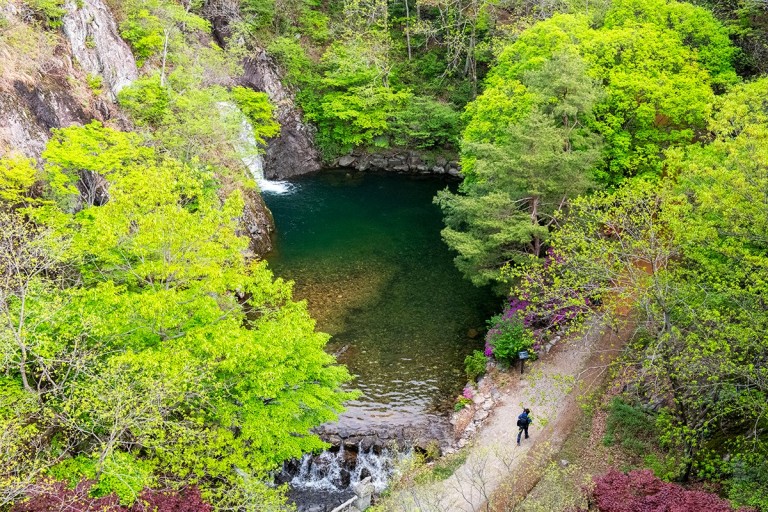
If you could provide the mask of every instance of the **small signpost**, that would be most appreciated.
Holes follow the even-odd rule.
[[[529,355],[528,351],[521,351],[517,354],[520,360],[521,376],[523,373],[525,360],[529,359]]]

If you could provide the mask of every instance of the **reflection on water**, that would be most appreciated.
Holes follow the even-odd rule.
[[[265,199],[274,215],[277,233],[276,250],[268,259],[276,275],[296,281],[294,297],[306,300],[319,329],[333,336],[327,348],[357,377],[352,385],[365,394],[349,405],[340,422],[352,428],[364,425],[407,426],[432,421],[429,416],[443,412],[464,384],[463,358],[483,343],[476,335],[495,305],[488,290],[474,288],[455,270],[450,252],[440,239],[441,213],[431,200],[437,191],[447,185],[441,180],[392,175],[350,175],[334,170],[296,180],[289,194],[271,194],[265,189]]]

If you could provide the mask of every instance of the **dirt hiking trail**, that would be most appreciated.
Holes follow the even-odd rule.
[[[619,353],[630,333],[629,326],[617,333],[609,329],[602,332],[594,325],[585,333],[555,346],[550,352],[536,362],[526,364],[525,374],[520,378],[519,367],[511,369],[513,383],[500,390],[498,402],[471,444],[466,461],[447,480],[394,493],[389,502],[391,510],[407,512],[469,512],[503,510],[513,495],[524,496],[537,483],[541,464],[559,449],[576,424],[580,413],[577,397],[599,385],[608,365]],[[516,443],[518,429],[515,423],[524,406],[530,408],[533,422],[529,429],[530,439],[522,439],[519,447]]]

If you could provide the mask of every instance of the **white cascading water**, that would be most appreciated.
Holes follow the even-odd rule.
[[[411,456],[410,452],[403,453],[382,448],[381,453],[376,454],[372,446],[367,450],[359,446],[354,466],[350,468],[346,456],[343,444],[337,452],[326,451],[316,457],[306,453],[301,460],[300,468],[289,484],[295,489],[334,492],[342,491],[361,480],[361,475],[370,476],[376,493],[383,491],[399,465],[406,458]],[[347,470],[349,474],[349,485],[346,485],[344,474]]]
[[[241,118],[241,126],[237,148],[241,155],[241,159],[246,166],[262,192],[266,192],[274,194],[286,194],[291,193],[296,186],[286,181],[266,180],[264,172],[264,161],[261,153],[261,149],[256,142],[252,125],[242,113],[239,113]],[[239,110],[236,105],[230,102],[219,102],[220,111],[225,114],[234,113],[235,110]]]

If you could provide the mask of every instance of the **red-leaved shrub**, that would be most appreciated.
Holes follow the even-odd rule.
[[[654,476],[651,470],[638,470],[625,474],[615,470],[611,471],[595,479],[593,497],[600,512],[733,512],[734,510],[727,501],[714,494],[698,491],[688,490],[676,484],[665,482]]]
[[[174,491],[168,492],[145,489],[140,496],[131,509],[131,512],[212,512],[212,506],[203,501],[199,489],[194,487],[184,489],[179,492]]]
[[[66,482],[49,480],[39,482],[27,495],[27,499],[17,504],[12,508],[12,512],[126,512],[125,508],[120,505],[118,497],[113,494],[101,497],[90,497],[89,492],[95,482],[83,479],[74,488],[70,488]]]
[[[144,489],[134,504],[130,507],[121,506],[118,498],[115,494],[99,497],[91,497],[89,494],[94,482],[84,479],[73,488],[69,487],[66,482],[48,480],[40,482],[31,490],[27,494],[26,498],[12,507],[11,512],[212,512],[212,506],[203,501],[199,489],[193,487],[184,489],[180,491],[164,491]]]

